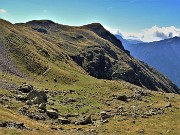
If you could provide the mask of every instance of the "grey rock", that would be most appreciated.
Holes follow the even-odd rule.
[[[57,119],[59,114],[54,110],[48,110],[47,109],[46,114],[51,118]]]
[[[27,100],[27,96],[23,95],[18,95],[17,94],[16,99],[22,101],[26,101]]]
[[[140,129],[139,131],[138,129],[138,133],[143,134],[145,133],[145,130],[144,129]]]
[[[106,111],[102,111],[101,113],[100,111],[101,119],[104,120],[105,120],[111,117],[111,115],[107,114],[107,112]]]
[[[164,107],[167,108],[172,107],[172,105],[169,101],[168,103],[166,103]]]
[[[46,104],[45,103],[41,103],[41,105],[40,103],[38,107],[43,110],[46,110]]]
[[[21,129],[22,131],[22,129],[29,130],[27,127],[25,127],[24,123],[20,122],[8,121],[0,121],[0,127],[11,128]]]
[[[63,117],[59,118],[58,119],[58,123],[63,124],[70,124],[71,122],[69,119],[65,118],[61,118]]]
[[[32,102],[35,104],[40,104],[45,103],[45,100],[41,97],[37,97],[33,98]]]
[[[91,117],[91,115],[87,115],[89,116],[84,116],[78,120],[75,124],[77,124],[80,125],[78,124],[83,125],[92,124],[93,123]]]
[[[32,105],[34,103],[30,100],[27,100],[26,103],[28,105]]]
[[[18,88],[18,90],[24,93],[28,93],[33,90],[33,86],[28,84],[24,84]]]
[[[77,102],[77,99],[74,98],[70,98],[66,101],[69,102]]]
[[[125,95],[120,95],[116,97],[118,98],[116,99],[123,101],[127,101],[128,97]]]
[[[27,99],[30,100],[35,104],[39,104],[47,102],[47,96],[45,92],[43,91],[38,91],[34,90],[30,92],[29,92],[27,96]]]

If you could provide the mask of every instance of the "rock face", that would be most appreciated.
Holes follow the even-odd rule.
[[[121,79],[136,85],[147,88],[149,89],[159,91],[157,90],[162,90],[166,92],[171,92],[180,93],[180,90],[166,77],[153,68],[148,66],[148,65],[140,61],[139,61],[131,56],[129,54],[122,46],[121,40],[117,40],[115,36],[105,30],[102,25],[95,24],[85,25],[84,27],[92,31],[99,36],[107,41],[111,42],[109,43],[105,43],[100,46],[90,46],[83,49],[78,55],[72,56],[72,58],[76,63],[84,68],[91,75],[97,78],[106,79],[118,80]],[[109,44],[111,43],[115,46],[114,47]]]
[[[95,78],[114,80],[120,80],[120,79],[139,86],[153,90],[162,90],[166,92],[172,92],[179,93],[179,90],[176,85],[173,84],[168,78],[161,74],[156,70],[144,63],[137,60],[132,57],[127,55],[126,53],[122,53],[121,50],[112,48],[107,45],[103,45],[101,46],[95,46],[84,48],[84,50],[79,54],[71,57],[78,65],[82,67],[92,76],[97,77]],[[124,55],[118,55],[121,54],[121,53]]]

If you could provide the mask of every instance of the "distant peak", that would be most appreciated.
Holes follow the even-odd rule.
[[[56,23],[50,20],[33,20],[28,22],[25,24],[36,25],[49,25],[54,24]]]
[[[13,24],[11,23],[10,22],[0,18],[0,23],[9,24]]]
[[[85,25],[82,27],[87,27],[91,29],[97,29],[101,28],[104,29],[104,27],[99,23],[93,23]]]
[[[176,39],[179,39],[180,37],[180,36],[176,36],[172,38]]]

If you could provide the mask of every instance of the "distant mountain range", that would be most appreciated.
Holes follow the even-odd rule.
[[[124,45],[125,49],[129,50],[131,55],[147,63],[151,66],[152,66],[170,78],[174,83],[180,87],[180,55],[179,50],[180,52],[180,37],[175,37],[168,39],[147,43],[142,43],[134,44],[129,43],[126,39],[121,39],[123,38],[119,35],[116,35],[117,38],[122,41],[123,45]]]
[[[143,41],[134,39],[124,39],[121,35],[117,34],[115,36],[122,42],[124,47],[126,48],[126,45],[128,47],[130,45],[134,44],[143,43]]]

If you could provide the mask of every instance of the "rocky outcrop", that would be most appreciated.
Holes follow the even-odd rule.
[[[100,79],[119,80],[123,80],[136,85],[153,90],[158,91],[158,90],[162,90],[166,92],[171,92],[178,93],[180,92],[176,85],[175,85],[166,77],[153,68],[142,62],[135,59],[124,52],[122,54],[121,50],[113,48],[107,44],[108,45],[97,46],[93,46],[85,48],[84,48],[80,54],[71,56],[71,57],[77,64],[85,69],[90,75]]]

